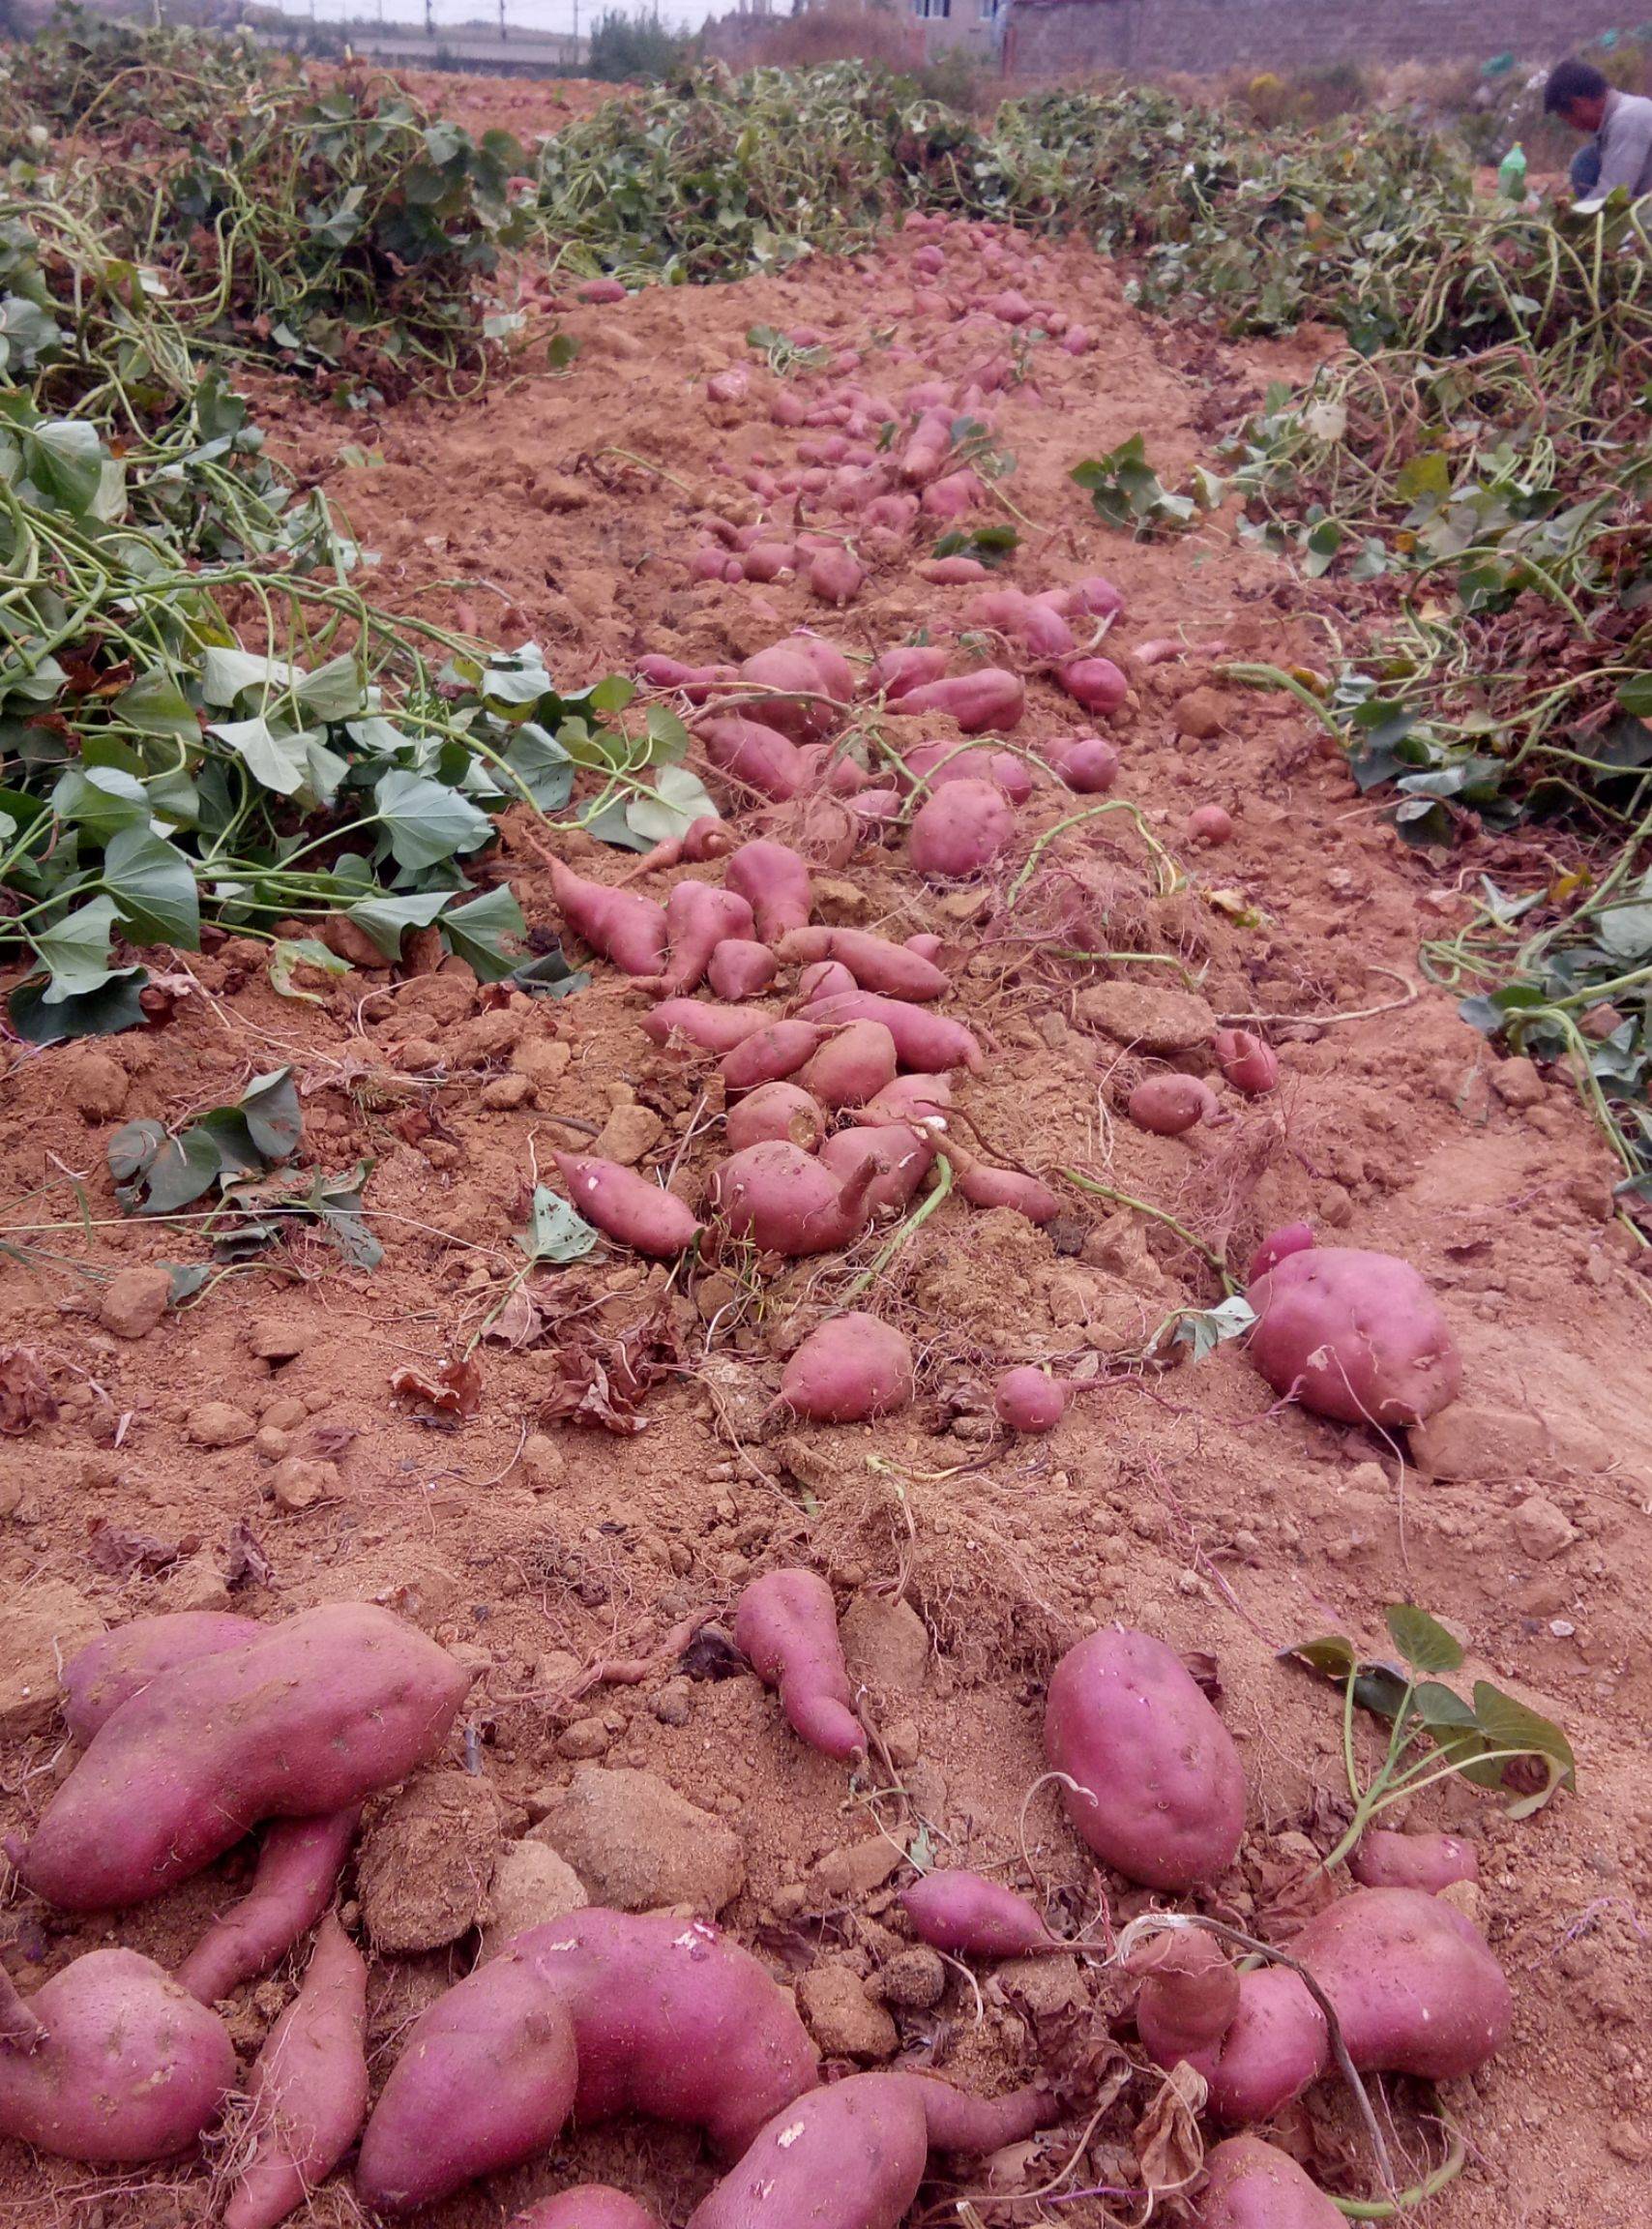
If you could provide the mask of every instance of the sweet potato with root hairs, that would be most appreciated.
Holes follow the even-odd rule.
[[[990,782],[1004,791],[1014,805],[1024,803],[1033,792],[1033,779],[1027,764],[1012,751],[991,751],[984,747],[941,743],[921,744],[905,753],[903,762],[908,774],[933,788],[943,783],[966,780]]]
[[[697,730],[712,765],[726,777],[774,801],[786,803],[804,788],[805,770],[796,743],[779,730],[741,715],[726,713],[703,721]]]
[[[818,2082],[818,2061],[790,1998],[754,1958],[701,1922],[592,1909],[528,1930],[448,1992],[414,2024],[367,2127],[356,2181],[366,2206],[399,2215],[437,2202],[475,2178],[531,2159],[554,2142],[572,2111],[583,2125],[634,2111],[702,2130],[724,2157],[741,2153],[771,2115]]]
[[[1119,710],[1129,694],[1129,680],[1112,661],[1104,657],[1092,656],[1072,661],[1059,669],[1057,676],[1062,689],[1088,711],[1106,715]]]
[[[61,2157],[97,2165],[134,2165],[176,2156],[192,2148],[222,2103],[237,2074],[234,2049],[221,2019],[190,1996],[156,1963],[125,1947],[89,1951],[56,1974],[27,2002],[19,1998],[8,1975],[0,1976],[0,2135]]]
[[[713,951],[707,969],[707,983],[717,999],[738,1001],[757,996],[772,985],[780,965],[769,947],[750,937],[726,937]]]
[[[1149,1076],[1132,1091],[1126,1108],[1130,1118],[1136,1126],[1152,1134],[1168,1137],[1181,1136],[1220,1110],[1216,1096],[1201,1079],[1172,1072]]]
[[[615,1242],[660,1259],[675,1255],[693,1244],[700,1225],[686,1204],[632,1168],[598,1157],[558,1152],[553,1155],[576,1209],[589,1222]]]
[[[711,1203],[736,1237],[749,1237],[760,1251],[797,1258],[839,1249],[859,1234],[869,1217],[873,1167],[842,1181],[799,1146],[772,1140],[742,1150],[720,1165],[712,1176]]]
[[[811,999],[808,1018],[824,1028],[865,1019],[882,1023],[893,1037],[901,1066],[936,1074],[960,1066],[977,1073],[985,1066],[981,1047],[971,1031],[964,1025],[921,1005],[861,990]]]
[[[982,668],[972,672],[927,683],[905,693],[889,707],[902,715],[937,712],[951,717],[964,733],[978,733],[989,729],[1010,729],[1018,724],[1025,707],[1025,689],[1019,677],[1000,668]]]
[[[733,1006],[693,998],[671,998],[662,1001],[640,1019],[642,1030],[655,1044],[665,1045],[675,1039],[720,1056],[742,1045],[771,1024],[773,1017],[765,1008],[739,1005]]]
[[[733,1048],[718,1064],[726,1088],[735,1093],[751,1090],[761,1085],[789,1078],[801,1068],[825,1040],[825,1029],[802,1019],[788,1019],[765,1025]]]
[[[670,998],[693,992],[703,979],[714,953],[723,939],[752,938],[755,924],[750,904],[736,892],[688,877],[673,886],[666,901],[667,961],[663,973],[642,983],[651,995]]]
[[[252,2147],[223,2212],[224,2229],[276,2229],[325,2180],[361,2130],[367,2113],[369,2087],[366,2051],[367,1965],[336,1917],[329,1916],[321,1925],[299,1996],[276,2020],[251,2072],[248,2134]]]
[[[1287,2153],[1255,2137],[1238,2136],[1217,2146],[1206,2158],[1207,2181],[1195,2203],[1192,2229],[1345,2229],[1345,2216]]]
[[[1030,1901],[1004,1886],[963,1868],[930,1872],[900,1892],[899,1900],[920,1941],[955,1955],[1014,1958],[1069,1948],[1049,1932]]]
[[[1278,1082],[1280,1070],[1279,1055],[1261,1038],[1245,1029],[1227,1028],[1217,1031],[1212,1041],[1212,1053],[1225,1082],[1248,1096],[1259,1096],[1273,1089]]]
[[[1246,1794],[1244,1773],[1231,1737],[1177,1654],[1157,1638],[1116,1624],[1090,1634],[1063,1655],[1049,1680],[1045,1724],[1046,1754],[1051,1769],[1067,1774],[1077,1787],[1063,1790],[1063,1804],[1077,1834],[1096,1855],[1134,1883],[1179,1892],[1212,1881],[1231,1864],[1243,1832]]]
[[[341,1811],[440,1753],[473,1677],[414,1626],[372,1604],[337,1602],[262,1628],[260,1638],[160,1676],[106,1721],[48,1805],[24,1850],[10,1852],[26,1887],[48,1901],[74,1912],[113,1909],[152,1897],[212,1862],[262,1820]]]
[[[255,1620],[221,1612],[182,1612],[136,1619],[99,1636],[71,1658],[60,1676],[63,1690],[62,1716],[73,1739],[87,1744],[109,1716],[162,1673],[261,1637],[269,1629]]]
[[[1259,1319],[1246,1341],[1245,1353],[1277,1394],[1293,1396],[1311,1412],[1341,1421],[1393,1426],[1419,1423],[1456,1398],[1461,1386],[1461,1358],[1431,1288],[1415,1268],[1396,1257],[1366,1249],[1314,1247],[1290,1253],[1250,1285],[1246,1296]]]
[[[907,856],[912,869],[927,880],[963,879],[981,875],[1008,848],[1016,834],[1016,812],[1002,790],[993,783],[968,779],[945,783],[927,797],[912,819],[907,832]]]
[[[868,1206],[871,1217],[890,1217],[904,1213],[935,1160],[936,1146],[929,1131],[902,1122],[858,1125],[831,1136],[818,1152],[822,1164],[845,1182],[870,1173]]]
[[[760,840],[744,845],[729,855],[724,872],[725,886],[744,897],[752,909],[757,938],[772,945],[789,930],[806,926],[813,905],[809,868],[800,854],[782,844]]]
[[[764,1575],[744,1588],[736,1606],[734,1641],[765,1686],[777,1691],[786,1719],[802,1741],[824,1754],[845,1762],[865,1754],[866,1737],[855,1712],[830,1587],[816,1572],[790,1566]]]
[[[1141,1982],[1136,2011],[1154,2036],[1154,2053],[1172,2052],[1169,2064],[1217,2045],[1238,2016],[1241,1977],[1226,1954],[1209,1933],[1192,1928],[1165,1931],[1149,1937],[1125,1960],[1125,1970]]]
[[[267,1829],[251,1886],[241,1899],[212,1924],[176,1970],[176,1979],[193,1996],[209,2006],[225,1998],[243,1982],[267,1975],[329,1908],[360,1823],[359,1805],[317,1817],[278,1821]]]
[[[1066,787],[1077,794],[1099,794],[1110,788],[1116,780],[1122,758],[1117,747],[1106,739],[1081,733],[1044,745],[1042,755]]]
[[[831,1111],[860,1107],[895,1079],[898,1063],[894,1037],[881,1022],[856,1020],[831,1035],[798,1074],[800,1085]]]
[[[1066,1382],[1032,1365],[1020,1365],[1004,1372],[995,1382],[993,1397],[994,1414],[1009,1429],[1019,1434],[1042,1434],[1052,1430],[1065,1414],[1070,1395]]]
[[[914,1372],[910,1343],[900,1329],[861,1311],[831,1317],[804,1339],[785,1365],[780,1399],[799,1415],[816,1422],[841,1423],[866,1421],[905,1407],[913,1397]]]
[[[1439,1897],[1407,1888],[1361,1888],[1317,1914],[1292,1940],[1289,1952],[1313,1976],[1336,2011],[1349,2058],[1359,2071],[1389,2071],[1443,2082],[1469,2074],[1501,2047],[1512,2019],[1512,1996],[1499,1964],[1471,1921]],[[1265,2122],[1312,2084],[1332,2062],[1323,2014],[1301,1977],[1286,1967],[1267,1966],[1240,1976],[1238,2012],[1219,2041],[1203,2051],[1182,2054],[1208,2083],[1210,2108],[1227,2123]],[[1175,2007],[1163,2003],[1151,2011],[1137,2004],[1137,2029],[1150,2055],[1166,2064],[1161,2020]]]
[[[914,689],[941,679],[945,674],[948,658],[944,649],[930,645],[896,646],[882,653],[870,669],[865,686],[869,694],[881,694],[892,702]]]
[[[909,948],[869,932],[844,928],[812,927],[787,933],[777,948],[782,962],[800,963],[835,960],[846,966],[858,987],[886,996],[922,1003],[940,997],[948,987],[948,977],[933,962]]]
[[[816,1150],[827,1133],[828,1121],[825,1112],[806,1090],[790,1081],[778,1080],[759,1086],[729,1108],[723,1124],[730,1150],[737,1151],[768,1140],[783,1140],[811,1152]]]
[[[551,858],[550,869],[554,901],[571,929],[590,949],[633,976],[656,975],[664,966],[667,936],[665,914],[659,905],[635,892],[610,888],[579,877],[560,861]]]
[[[509,2229],[661,2229],[656,2217],[634,2200],[608,2185],[582,2184],[537,2203],[513,2220]]]
[[[980,2155],[1024,2138],[1056,2116],[1049,2093],[1024,2089],[994,2099],[975,2098],[931,2076],[892,2072],[859,2074],[805,2095],[767,2123],[739,2161],[691,2215],[688,2229],[898,2229],[923,2181],[930,2149]]]
[[[1408,1832],[1368,1828],[1349,1859],[1349,1872],[1360,1885],[1370,1887],[1402,1887],[1435,1895],[1456,1883],[1479,1880],[1479,1856],[1472,1842],[1443,1831]]]
[[[1008,1206],[1041,1227],[1054,1221],[1060,1212],[1060,1200],[1043,1181],[1018,1171],[1003,1169],[983,1162],[950,1139],[943,1149],[953,1168],[955,1190],[971,1204],[985,1208]]]

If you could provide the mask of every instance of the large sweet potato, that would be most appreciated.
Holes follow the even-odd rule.
[[[128,1948],[112,1947],[90,1951],[57,1973],[25,2004],[3,1976],[0,1985],[0,2134],[69,2159],[97,2164],[135,2164],[171,2157],[190,2149],[218,2111],[236,2075],[235,2054],[225,2026],[152,1961]]]
[[[1251,1283],[1246,1295],[1258,1320],[1245,1347],[1249,1358],[1278,1394],[1294,1394],[1304,1408],[1340,1421],[1394,1426],[1420,1423],[1458,1396],[1462,1379],[1460,1352],[1432,1292],[1419,1272],[1398,1257],[1365,1249],[1311,1246],[1288,1253]]]
[[[106,1720],[42,1817],[26,1847],[11,1853],[26,1887],[55,1905],[77,1911],[106,1910],[141,1901],[200,1870],[263,1820],[342,1811],[374,1790],[392,1784],[440,1752],[473,1677],[419,1630],[386,1610],[365,1603],[337,1603],[261,1629],[260,1638],[160,1675]]]
[[[269,1629],[253,1620],[226,1612],[183,1612],[137,1619],[99,1636],[71,1658],[60,1676],[63,1692],[62,1715],[74,1739],[87,1744],[108,1716],[163,1672],[260,1637]]]
[[[367,2206],[401,2214],[438,2201],[471,2180],[530,2158],[552,2143],[572,2110],[583,2123],[636,2111],[702,2129],[724,2156],[743,2151],[767,2119],[818,2081],[816,2056],[789,1997],[752,1957],[704,1923],[585,1910],[524,1933],[447,1994],[415,2023],[364,2135],[357,2184]]]
[[[1206,2158],[1208,2179],[1196,2202],[1193,2229],[1343,2229],[1344,2216],[1288,2154],[1257,2138],[1239,2135],[1217,2146]]]

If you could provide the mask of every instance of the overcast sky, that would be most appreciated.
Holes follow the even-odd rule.
[[[509,24],[543,30],[572,30],[575,18],[574,0],[505,0]],[[708,15],[731,11],[737,0],[660,0],[659,13],[663,22],[687,28],[699,25]],[[454,24],[479,18],[496,20],[498,0],[433,0],[437,24]],[[373,15],[378,0],[315,0],[315,15],[324,21]],[[424,24],[424,0],[382,0],[387,23]],[[587,29],[594,15],[604,13],[605,0],[579,0],[578,19],[581,30]],[[310,0],[274,0],[287,14],[307,17],[311,12]],[[779,0],[778,13],[789,13],[789,0]],[[620,7],[622,13],[643,13],[639,6]]]

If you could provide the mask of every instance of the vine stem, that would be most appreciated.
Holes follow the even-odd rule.
[[[1220,1277],[1227,1295],[1235,1294],[1241,1290],[1222,1257],[1197,1238],[1187,1227],[1166,1211],[1123,1191],[1107,1186],[1070,1168],[1063,1167],[1058,1173],[1081,1190],[1131,1209],[1164,1225],[1203,1260]]]

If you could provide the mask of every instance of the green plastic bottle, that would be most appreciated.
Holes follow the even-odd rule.
[[[1498,168],[1499,186],[1504,198],[1515,203],[1524,202],[1526,193],[1527,159],[1519,142],[1516,142],[1504,157]]]

